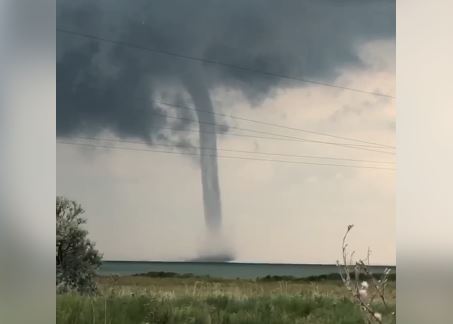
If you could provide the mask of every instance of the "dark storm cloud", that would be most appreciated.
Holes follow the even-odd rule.
[[[230,246],[221,240],[222,222],[221,194],[216,154],[217,144],[213,102],[211,96],[213,89],[220,87],[238,90],[254,104],[273,94],[275,90],[284,87],[304,86],[305,84],[231,68],[184,59],[183,56],[201,58],[258,71],[326,82],[334,80],[340,67],[360,64],[357,48],[364,41],[394,37],[395,21],[394,2],[382,0],[313,0],[309,1],[299,0],[193,0],[116,0],[63,0],[58,2],[57,25],[61,29],[112,40],[154,50],[145,51],[66,33],[58,32],[57,45],[57,136],[70,136],[80,132],[91,133],[108,130],[121,137],[138,137],[152,144],[154,140],[176,142],[187,150],[192,150],[190,137],[183,138],[175,133],[192,126],[193,121],[198,119],[201,176],[205,221],[210,234],[209,246],[214,246],[214,257],[231,255]],[[199,109],[195,112],[181,111],[155,102],[165,94],[166,100],[181,105],[191,105]],[[168,135],[169,125],[176,130]],[[162,52],[178,54],[164,56]]]
[[[360,64],[356,49],[361,42],[377,39],[393,38],[395,33],[395,1],[374,0],[286,1],[257,0],[241,1],[219,1],[205,0],[193,1],[145,0],[123,1],[65,0],[57,4],[57,25],[66,29],[189,56],[201,57],[259,70],[321,81],[333,81],[340,66]],[[240,89],[248,100],[259,102],[279,87],[300,86],[305,85],[237,70],[189,61],[183,59],[109,44],[65,34],[57,33],[57,135],[69,135],[79,132],[96,132],[107,128],[122,137],[131,136],[151,141],[168,120],[162,117],[168,109],[149,101],[169,89],[179,103],[187,101],[186,75],[198,64],[202,78],[193,78],[192,82],[203,79],[208,92],[217,87]],[[184,128],[184,122],[180,121],[176,127]]]

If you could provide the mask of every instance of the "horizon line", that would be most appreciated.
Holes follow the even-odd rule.
[[[176,261],[154,260],[103,260],[102,262],[138,262],[161,263],[207,263],[238,264],[262,265],[298,265],[321,266],[338,266],[334,263],[291,263],[277,262],[273,263],[269,262],[251,262],[229,261],[208,261],[210,260],[202,261],[193,261],[189,260],[185,261],[184,260]],[[395,267],[396,269],[396,264],[371,264],[368,266],[381,267]]]

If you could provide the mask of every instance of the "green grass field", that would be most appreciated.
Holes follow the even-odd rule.
[[[340,324],[365,323],[358,306],[350,301],[350,296],[340,281],[331,280],[317,281],[295,280],[230,280],[190,277],[161,277],[131,276],[130,277],[98,278],[99,295],[93,296],[82,296],[75,294],[57,295],[57,324],[72,323],[76,324],[91,323],[98,324],[109,323],[114,324],[145,323],[236,323],[258,324],[269,323],[323,323]],[[383,323],[395,323],[391,312],[395,311],[395,282],[391,282],[385,295],[389,306],[388,310],[376,301],[376,307],[383,315]]]

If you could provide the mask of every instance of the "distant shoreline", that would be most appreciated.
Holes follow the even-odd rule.
[[[219,264],[226,265],[230,264],[241,265],[273,265],[277,266],[281,265],[286,266],[284,265],[301,266],[336,266],[336,264],[310,263],[277,263],[255,262],[243,262],[229,261],[225,262],[221,261],[192,261],[194,260],[186,261],[160,261],[138,260],[105,260],[101,263],[148,263],[171,264]],[[370,264],[370,267],[386,267],[396,269],[397,265],[379,264]]]
[[[135,275],[148,274],[159,277],[196,277],[238,279],[236,278],[246,279],[269,278],[271,277],[292,279],[299,278],[312,278],[321,276],[332,277],[332,274],[338,274],[338,265],[298,264],[252,263],[200,261],[192,262],[175,261],[171,262],[161,261],[126,261],[104,261],[97,272],[100,276],[108,275],[131,276]],[[377,275],[382,274],[386,268],[392,269],[391,273],[396,273],[396,267],[388,266],[380,266],[370,265],[370,270]]]
[[[191,273],[180,273],[161,271],[151,271],[151,272],[132,274],[125,277],[137,277],[158,278],[162,279],[166,278],[179,279],[192,279],[214,281],[219,281],[240,280],[262,282],[286,281],[303,282],[333,281],[341,281],[342,279],[339,273],[335,273],[315,275],[304,277],[290,276],[268,275],[260,277],[256,277],[255,279],[237,278],[224,278],[207,275],[198,275]],[[389,275],[388,280],[391,281],[396,281],[396,274],[394,273]],[[375,279],[379,279],[381,273],[374,274]],[[364,280],[368,278],[361,274],[360,280]],[[113,275],[99,275],[99,277],[108,277]]]

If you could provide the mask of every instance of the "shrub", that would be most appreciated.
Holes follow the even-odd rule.
[[[95,244],[87,238],[88,232],[81,226],[86,223],[86,219],[81,217],[84,211],[80,204],[62,197],[57,197],[56,202],[56,283],[58,292],[73,291],[77,291],[81,293],[95,293],[96,287],[94,278],[96,270],[101,264],[102,255],[94,248]]]

